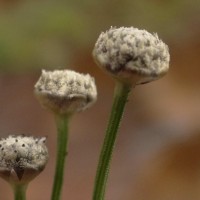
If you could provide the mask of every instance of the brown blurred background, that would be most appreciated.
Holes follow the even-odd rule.
[[[163,79],[144,85],[136,87],[130,96],[122,123],[113,158],[106,196],[106,200],[200,200],[200,58],[200,1],[188,0],[112,0],[108,1],[78,0],[65,1],[43,0],[31,0],[27,1],[19,0],[0,0],[0,128],[0,136],[4,137],[10,134],[47,135],[50,154],[50,160],[44,172],[29,184],[27,200],[49,200],[51,191],[55,161],[56,131],[53,116],[48,112],[40,107],[33,94],[33,87],[38,78],[42,69],[70,68],[80,72],[89,73],[95,77],[98,88],[98,101],[93,107],[85,112],[76,115],[71,122],[69,148],[63,192],[63,199],[78,200],[92,200],[92,190],[97,162],[112,101],[114,82],[96,67],[90,53],[99,34],[111,26],[131,26],[157,33],[169,46],[171,57],[170,71]],[[9,200],[13,199],[11,190],[8,184],[0,179],[0,200]]]

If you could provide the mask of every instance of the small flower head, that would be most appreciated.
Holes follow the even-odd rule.
[[[153,34],[153,35],[146,31],[131,27],[127,28],[123,27],[119,28],[115,28],[111,27],[108,31],[101,33],[96,43],[94,48],[93,53],[94,58],[98,65],[117,79],[121,81],[126,82],[133,84],[140,84],[149,82],[159,78],[166,74],[168,70],[170,57],[167,45],[158,38],[157,34]]]
[[[12,184],[26,184],[34,178],[44,169],[46,164],[48,160],[48,152],[47,148],[45,144],[46,138],[44,137],[40,138],[36,138],[25,136],[10,136],[7,138],[2,138],[0,141],[0,176],[7,181]]]
[[[62,70],[48,71],[42,70],[42,74],[38,81],[35,85],[35,92],[36,96],[42,105],[46,108],[56,113],[61,114],[70,114],[84,110],[92,105],[96,101],[97,97],[97,92],[95,83],[94,79],[89,74],[85,75],[69,70]]]

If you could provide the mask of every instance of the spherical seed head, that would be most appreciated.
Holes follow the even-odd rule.
[[[96,101],[97,97],[97,92],[95,83],[94,79],[88,74],[86,75],[69,70],[62,70],[48,71],[42,70],[42,74],[38,81],[35,85],[35,92],[36,96],[41,104],[46,108],[56,113],[61,114],[73,114],[71,113],[82,111],[89,107]]]
[[[48,152],[47,148],[45,144],[46,138],[44,137],[40,138],[36,138],[20,135],[22,136],[10,136],[6,138],[2,138],[0,141],[0,176],[10,183],[15,184],[22,184],[27,183],[37,176],[45,167],[46,164],[48,160]]]
[[[111,74],[117,79],[121,81],[126,82],[133,84],[141,84],[149,82],[159,78],[166,74],[169,68],[169,63],[170,57],[167,45],[160,40],[156,34],[150,34],[149,32],[132,27],[127,28],[123,27],[119,28],[115,28],[111,27],[108,31],[101,33],[95,45],[93,52],[93,56],[98,65],[107,72]]]

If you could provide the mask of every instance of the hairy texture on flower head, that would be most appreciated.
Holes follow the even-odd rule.
[[[137,84],[148,82],[158,78],[164,75],[168,70],[170,57],[167,45],[158,38],[157,34],[153,34],[153,35],[146,31],[131,27],[127,28],[123,27],[119,28],[115,28],[111,27],[108,31],[101,33],[96,43],[93,51],[93,55],[98,65],[108,72],[112,74],[114,77],[123,81],[134,82]]]
[[[85,75],[69,70],[62,70],[48,71],[42,70],[42,74],[38,81],[35,85],[35,92],[36,96],[42,105],[52,111],[56,113],[63,114],[69,114],[80,111],[84,110],[92,105],[96,100],[97,96],[97,92],[95,82],[93,78],[89,74]]]
[[[6,180],[10,182],[19,183],[25,183],[30,181],[31,180],[41,172],[44,168],[48,160],[48,152],[47,148],[45,144],[46,138],[44,137],[40,138],[36,138],[20,135],[22,136],[10,136],[7,138],[2,138],[0,141],[0,176]]]

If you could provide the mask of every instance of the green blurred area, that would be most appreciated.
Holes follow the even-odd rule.
[[[88,0],[82,1],[78,0],[68,1],[8,1],[1,1],[0,6],[0,71],[20,71],[44,68],[55,68],[55,66],[65,66],[72,65],[78,57],[78,52],[86,52],[90,54],[94,44],[100,32],[105,30],[112,26],[134,26],[142,29],[146,29],[151,32],[157,32],[161,38],[168,42],[185,42],[195,36],[195,30],[200,21],[200,1],[182,0],[140,0],[136,1],[130,0],[112,0],[108,1],[104,0],[98,1]]]

